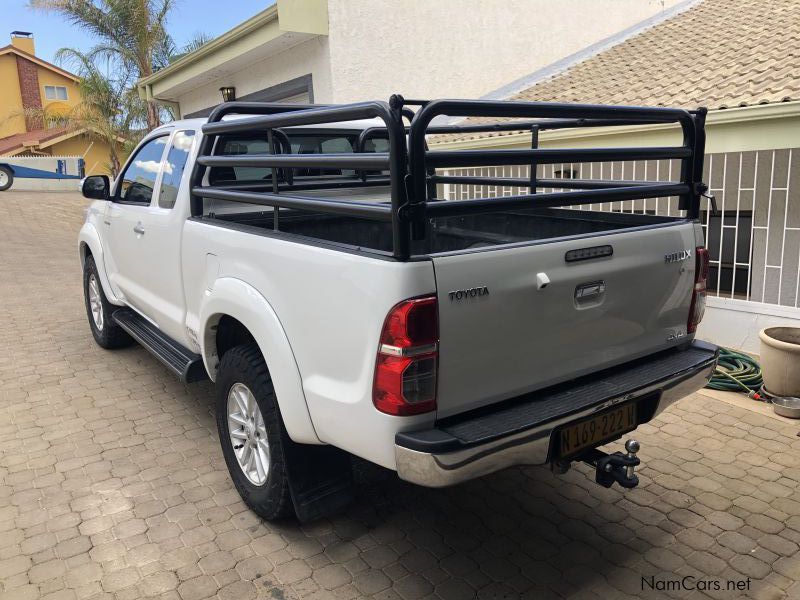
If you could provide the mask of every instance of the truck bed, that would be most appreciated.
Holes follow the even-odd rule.
[[[544,241],[595,235],[627,229],[659,225],[679,221],[679,218],[650,215],[550,208],[521,210],[429,219],[425,239],[412,242],[412,254],[418,256],[462,251],[484,247]],[[367,249],[389,254],[392,249],[391,223],[369,221],[356,217],[296,211],[280,211],[278,228],[283,232],[360,249]],[[254,212],[234,212],[215,215],[217,219],[250,227],[274,230],[273,214],[271,210]]]
[[[344,108],[290,109],[246,119],[222,121],[226,106],[210,117],[192,176],[192,243],[227,277],[258,281],[257,291],[269,298],[290,340],[311,336],[294,351],[310,411],[318,414],[320,439],[357,454],[375,455],[375,446],[342,437],[341,422],[354,422],[353,407],[359,405],[364,422],[379,421],[374,413],[395,414],[376,405],[376,356],[402,358],[384,363],[402,371],[391,372],[394,401],[411,415],[416,397],[435,389],[435,420],[448,419],[690,343],[702,307],[705,255],[700,220],[705,110],[449,100],[422,102],[417,113],[402,112],[402,97],[389,103],[362,103]],[[682,145],[598,148],[539,148],[537,132],[555,129],[672,123],[682,128]],[[660,160],[681,161],[670,180],[517,177],[465,174],[470,168],[521,167]],[[533,119],[476,126],[482,131],[507,130],[531,132],[531,147],[463,149],[428,143],[430,135],[462,132],[461,126],[433,127],[432,120],[440,116]],[[417,305],[436,306],[436,333],[427,336],[416,359],[388,331],[385,344],[377,329],[397,307]],[[331,134],[296,128],[374,118],[383,123],[364,129],[335,152],[311,141]],[[682,217],[591,210],[660,198],[674,198]],[[446,185],[472,186],[477,197],[442,200]],[[225,228],[218,247],[204,246],[209,227]],[[369,135],[384,140],[385,151],[371,150],[364,144]],[[209,265],[199,264],[197,278],[207,277]],[[425,403],[416,417],[434,409]],[[384,452],[381,465],[394,460]]]

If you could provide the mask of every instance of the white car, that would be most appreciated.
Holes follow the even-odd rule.
[[[447,486],[517,464],[550,465],[561,472],[576,460],[594,465],[598,483],[635,487],[638,444],[630,440],[624,452],[604,453],[596,448],[634,430],[677,399],[702,387],[714,368],[718,349],[693,338],[703,311],[708,261],[699,220],[705,112],[674,109],[445,100],[422,103],[415,115],[398,95],[390,101],[320,107],[228,102],[206,119],[179,120],[151,131],[132,154],[114,183],[101,175],[84,180],[84,196],[94,199],[79,237],[88,320],[94,339],[106,349],[138,341],[186,383],[209,378],[217,384],[216,413],[223,453],[238,491],[253,510],[269,520],[293,512],[303,521],[341,508],[351,497],[350,454],[395,470],[402,479],[427,486]],[[679,182],[545,179],[467,174],[463,169],[486,165],[530,165],[615,160],[677,160],[682,164]],[[669,148],[553,149],[535,147],[539,129],[669,122],[684,129],[684,144]],[[532,132],[533,147],[510,150],[430,150],[431,135],[496,130]],[[678,197],[686,217],[567,209],[562,207],[669,196]],[[507,117],[503,122],[436,126],[430,122],[440,116]],[[472,199],[440,200],[443,185],[475,186]]]

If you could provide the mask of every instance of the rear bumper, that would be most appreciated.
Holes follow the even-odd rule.
[[[562,426],[624,402],[639,402],[639,425],[648,421],[675,401],[704,387],[715,367],[719,352],[717,347],[700,341],[694,341],[687,347],[663,352],[558,386],[535,392],[502,403],[485,411],[471,413],[438,422],[435,428],[419,431],[398,433],[395,440],[396,465],[399,478],[428,487],[443,487],[472,479],[510,466],[546,464],[551,459],[551,435]]]

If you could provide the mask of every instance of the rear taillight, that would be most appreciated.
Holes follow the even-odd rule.
[[[403,416],[432,411],[436,408],[437,367],[438,359],[438,310],[436,296],[408,299],[394,306],[386,317],[381,335],[376,365],[373,390],[373,402],[377,409],[387,414]]]
[[[709,273],[709,257],[708,250],[702,247],[698,247],[695,254],[696,258],[696,263],[694,284],[687,326],[687,333],[694,333],[702,319],[704,314],[706,299],[707,282]]]

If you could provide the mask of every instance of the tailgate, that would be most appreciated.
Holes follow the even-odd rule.
[[[440,337],[438,398],[438,417],[445,417],[574,378],[685,342],[695,267],[695,234],[692,222],[683,221],[588,237],[433,257],[438,294]],[[611,245],[613,255],[567,262],[567,252]],[[543,273],[550,282],[542,288],[537,284],[537,276]],[[687,250],[691,253],[689,259],[673,260]]]

